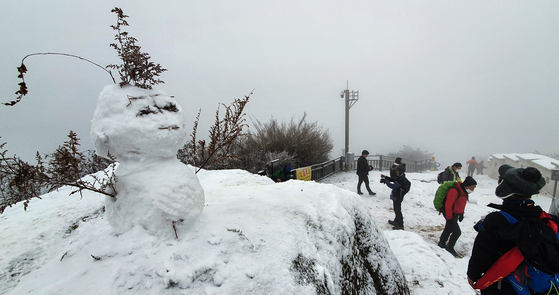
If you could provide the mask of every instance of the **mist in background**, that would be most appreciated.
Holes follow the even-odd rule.
[[[254,91],[245,110],[249,119],[266,122],[273,118],[287,121],[300,118],[306,112],[308,121],[317,122],[330,132],[335,144],[330,158],[342,156],[344,147],[344,102],[339,93],[345,89],[359,91],[360,98],[350,111],[350,151],[359,154],[365,148],[372,154],[396,152],[406,145],[431,152],[442,165],[468,161],[472,156],[484,161],[491,153],[559,153],[558,99],[559,87],[559,2],[555,1],[463,1],[276,1],[98,1],[92,2],[24,0],[4,3],[0,15],[0,97],[3,103],[12,100],[18,87],[17,68],[25,55],[37,52],[62,52],[81,56],[104,66],[120,63],[116,51],[109,47],[116,33],[109,26],[116,24],[116,14],[109,12],[116,6],[122,8],[130,25],[124,28],[151,57],[152,61],[169,70],[160,76],[166,83],[154,86],[177,98],[192,128],[198,109],[202,109],[198,135],[204,137],[212,124],[219,103],[227,104]],[[0,142],[7,142],[8,156],[15,154],[31,162],[36,152],[50,153],[65,141],[70,130],[76,131],[84,149],[93,149],[89,131],[98,96],[105,85],[112,84],[110,76],[100,69],[81,60],[58,56],[34,56],[26,59],[28,95],[15,107],[0,106]]]

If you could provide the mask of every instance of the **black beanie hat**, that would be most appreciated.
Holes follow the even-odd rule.
[[[462,166],[462,164],[458,162],[457,162],[453,164],[452,167],[461,168]]]
[[[395,163],[400,164],[402,163],[402,158],[400,157],[398,157],[395,159]]]
[[[509,169],[513,168],[513,167],[507,164],[506,164],[499,166],[498,172],[500,177],[503,178],[505,174]]]
[[[367,150],[363,150],[362,153],[362,155],[369,155],[369,152]]]
[[[468,175],[462,183],[464,187],[468,186],[477,185],[477,182],[471,177],[469,176]]]
[[[405,173],[406,169],[406,164],[404,163],[402,163],[398,165],[395,169],[395,171],[400,171],[401,173]]]
[[[495,193],[499,198],[503,199],[509,197],[514,194],[525,197],[530,197],[535,194],[539,193],[546,183],[539,170],[533,167],[521,168],[513,168],[507,164],[508,167],[503,167],[504,165],[499,168],[500,175],[503,180],[497,187]]]

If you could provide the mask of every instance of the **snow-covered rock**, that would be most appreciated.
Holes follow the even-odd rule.
[[[81,224],[67,239],[64,248],[44,266],[26,276],[10,294],[324,294],[409,294],[404,274],[385,237],[374,223],[372,213],[357,194],[333,185],[311,182],[293,181],[277,184],[265,177],[257,176],[241,170],[203,171],[199,173],[200,182],[206,187],[206,206],[199,221],[195,223],[192,230],[179,229],[179,239],[155,235],[139,225],[120,235],[112,233],[107,221],[101,216]],[[96,197],[92,193],[83,198]]]

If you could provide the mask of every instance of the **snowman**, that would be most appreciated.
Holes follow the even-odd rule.
[[[93,119],[90,135],[98,155],[105,157],[110,153],[119,163],[115,173],[116,179],[116,197],[106,197],[106,215],[114,233],[122,234],[136,226],[141,226],[153,235],[175,237],[178,229],[186,229],[192,226],[200,217],[205,201],[203,189],[192,169],[180,162],[176,157],[177,150],[182,146],[187,135],[182,110],[173,97],[161,91],[128,86],[109,85],[104,88],[99,97]]]

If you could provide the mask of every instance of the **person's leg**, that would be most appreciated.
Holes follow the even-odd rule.
[[[362,176],[360,175],[358,175],[358,179],[357,192],[359,194],[361,194],[361,184],[362,184],[364,180]]]
[[[452,227],[452,231],[447,245],[450,249],[454,249],[454,247],[458,239],[461,235],[461,230],[458,223],[457,217],[453,217],[452,222],[453,222]]]
[[[403,221],[403,215],[401,209],[402,198],[397,196],[393,202],[394,209],[395,215],[394,223],[397,225],[394,227],[400,227],[403,229],[404,224]]]
[[[445,227],[442,233],[441,234],[439,242],[439,246],[444,248],[446,245],[450,235],[452,233],[453,227],[453,223],[451,218],[451,220],[445,219],[446,220]]]
[[[365,186],[366,188],[370,195],[371,194],[375,194],[370,188],[369,184],[369,180],[367,175],[364,176],[364,180]]]

